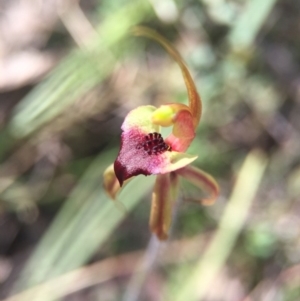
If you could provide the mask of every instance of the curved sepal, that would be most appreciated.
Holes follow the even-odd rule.
[[[204,191],[209,193],[209,196],[206,198],[199,201],[204,205],[212,205],[215,201],[219,195],[219,187],[217,183],[213,177],[207,173],[203,171],[202,170],[192,166],[184,166],[186,167],[180,169],[176,171],[176,173],[183,177],[201,189],[205,190]]]
[[[193,115],[193,120],[194,128],[196,128],[199,123],[201,116],[202,110],[202,106],[201,99],[197,91],[195,84],[185,63],[181,56],[178,52],[169,41],[156,32],[146,27],[141,26],[133,27],[133,33],[137,36],[144,36],[153,39],[163,46],[166,50],[178,64],[182,72],[183,77],[186,85],[189,101],[190,112],[191,111]]]

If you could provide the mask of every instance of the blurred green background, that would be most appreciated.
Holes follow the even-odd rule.
[[[84,1],[68,0],[0,0],[0,7],[0,256],[0,298],[7,301],[86,300],[116,300],[129,301],[172,300],[245,301],[260,300],[285,301],[300,300],[300,55],[300,2],[291,0],[88,0]],[[119,199],[126,207],[127,213],[120,212],[102,189],[102,174],[105,168],[114,161],[119,148],[120,126],[129,110],[143,104],[159,105],[168,102],[187,102],[187,95],[179,67],[158,44],[148,39],[130,36],[130,29],[137,24],[151,27],[173,43],[187,63],[202,97],[204,110],[197,137],[188,151],[199,156],[196,165],[213,175],[221,186],[221,194],[214,206],[204,207],[197,202],[204,194],[182,181],[170,238],[166,243],[159,243],[147,229],[154,177],[138,177],[120,194]]]

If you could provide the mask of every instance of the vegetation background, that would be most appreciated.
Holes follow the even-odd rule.
[[[125,301],[170,300],[249,301],[253,300],[291,301],[300,299],[300,60],[300,2],[289,0],[83,0],[0,0],[0,188],[0,298],[7,301],[88,300],[120,300]],[[187,62],[203,100],[204,111],[197,137],[189,151],[198,154],[197,166],[215,176],[221,187],[221,196],[213,206],[205,207],[198,203],[202,193],[186,183],[181,183],[181,196],[176,206],[175,219],[170,239],[165,243],[158,243],[148,230],[148,220],[153,177],[138,177],[119,197],[129,213],[124,216],[102,190],[102,172],[115,159],[119,146],[120,126],[128,111],[141,104],[159,105],[165,102],[187,101],[183,80],[178,67],[158,44],[147,39],[130,36],[130,28],[138,24],[146,25],[156,30],[174,44]]]

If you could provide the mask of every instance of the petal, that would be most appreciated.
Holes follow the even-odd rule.
[[[195,136],[195,132],[193,126],[192,116],[190,112],[186,110],[182,110],[176,115],[173,130],[172,132],[176,137],[184,139],[193,140]]]
[[[170,174],[165,174],[163,175],[158,175],[156,179],[154,190],[152,195],[152,199],[150,219],[150,228],[153,233],[157,235],[160,240],[164,240],[168,238],[168,234],[170,227],[171,223],[173,202],[171,186]]]
[[[219,187],[217,183],[213,177],[207,173],[195,167],[191,166],[187,166],[185,167],[180,169],[176,171],[176,173],[183,177],[198,187],[203,189],[210,194],[207,198],[201,200],[201,203],[205,205],[209,205],[213,204],[219,195]]]
[[[132,177],[140,174],[147,175],[167,173],[183,167],[195,160],[197,156],[188,155],[180,152],[172,151],[170,147],[166,144],[158,132],[160,127],[151,123],[151,116],[156,108],[152,106],[142,106],[131,111],[126,117],[122,126],[121,145],[119,153],[114,165],[114,170],[117,178],[119,181],[121,187],[124,181]],[[150,138],[150,133],[154,133]]]
[[[185,152],[188,148],[193,140],[195,136],[195,135],[192,118],[191,117],[191,113],[188,111],[182,111],[177,114],[174,125],[172,133],[167,137],[166,142],[169,145],[176,151],[181,152]]]

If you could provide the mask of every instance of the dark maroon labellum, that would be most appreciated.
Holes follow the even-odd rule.
[[[143,142],[138,144],[137,147],[137,149],[139,149],[143,148],[145,152],[149,155],[157,155],[162,153],[166,151],[172,151],[172,150],[171,146],[170,146],[164,142],[164,140],[160,133],[154,132],[155,133],[150,133],[144,137],[144,141]]]

